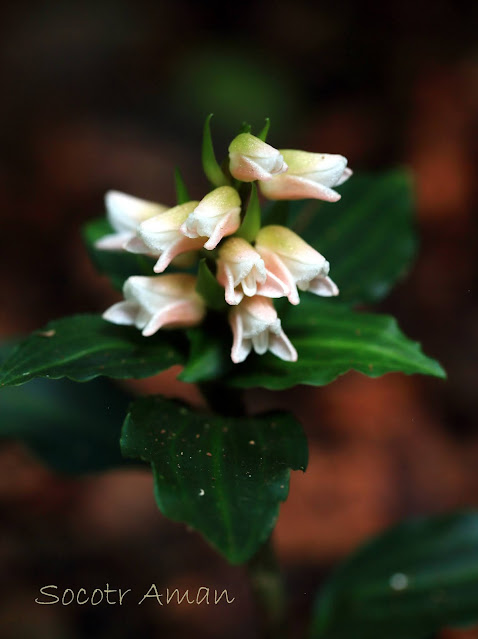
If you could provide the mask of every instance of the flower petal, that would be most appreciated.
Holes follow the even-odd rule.
[[[134,234],[129,232],[118,233],[110,234],[106,235],[99,239],[94,243],[95,248],[102,250],[117,251],[124,249],[125,245],[134,237]]]
[[[104,312],[102,316],[105,320],[118,325],[134,325],[139,309],[139,305],[136,301],[130,300],[124,300],[113,305]]]
[[[234,363],[239,363],[244,361],[249,354],[252,348],[252,340],[244,338],[242,317],[240,313],[235,310],[230,313],[229,319],[233,334],[233,343],[231,351],[231,358]]]
[[[306,178],[286,173],[281,175],[275,176],[269,181],[260,183],[261,190],[264,196],[272,200],[318,199],[331,202],[335,202],[341,199],[341,195],[332,189],[319,183]]]
[[[330,297],[339,295],[339,290],[336,284],[328,276],[322,277],[320,276],[315,278],[308,284],[307,288],[302,289],[314,294],[325,297]]]
[[[299,304],[300,301],[295,281],[291,273],[282,260],[275,252],[265,247],[259,246],[255,246],[264,261],[267,271],[279,281],[283,284],[282,285],[291,304],[295,305]]]
[[[282,329],[278,335],[271,334],[269,341],[269,350],[276,356],[285,361],[295,362],[299,358],[296,350]]]

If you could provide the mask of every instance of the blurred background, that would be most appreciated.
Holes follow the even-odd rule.
[[[194,197],[201,198],[205,185],[199,163],[202,124],[207,113],[214,112],[213,129],[218,155],[222,155],[244,118],[259,127],[267,115],[273,120],[269,140],[275,146],[344,154],[355,170],[378,170],[400,165],[410,166],[415,174],[420,254],[411,272],[379,309],[396,315],[403,330],[448,370],[448,382],[393,374],[377,380],[350,373],[323,390],[303,387],[278,395],[258,390],[248,394],[251,411],[274,406],[292,407],[306,428],[310,444],[309,470],[292,476],[290,498],[283,508],[275,536],[289,591],[296,636],[305,628],[316,589],[336,562],[372,534],[408,516],[478,505],[478,451],[477,406],[478,308],[476,230],[478,131],[478,3],[456,1],[365,3],[337,0],[333,3],[284,0],[219,4],[114,0],[43,2],[16,1],[0,8],[0,206],[2,225],[0,236],[0,338],[7,339],[24,334],[63,314],[103,311],[117,297],[105,279],[95,274],[80,240],[80,225],[103,212],[103,194],[112,188],[166,204],[174,204],[173,169],[179,165]],[[148,637],[257,637],[252,604],[243,569],[228,566],[195,534],[162,518],[155,507],[149,473],[125,470],[76,480],[49,471],[19,444],[4,443],[0,449],[0,639],[62,639]],[[102,588],[106,585],[147,590],[153,581],[160,588],[226,588],[237,600],[231,606],[156,606],[39,606],[33,603],[41,586]],[[169,372],[157,380],[134,384],[135,393],[159,391],[201,402],[196,389],[176,382]],[[445,639],[478,638],[478,631],[443,631]]]

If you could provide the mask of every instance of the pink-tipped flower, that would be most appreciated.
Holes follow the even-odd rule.
[[[277,176],[268,182],[261,184],[261,191],[268,198],[272,200],[292,200],[313,198],[333,202],[338,201],[341,196],[332,187],[342,185],[352,174],[351,169],[347,168],[347,159],[340,155],[311,153],[298,150],[280,150],[289,168],[286,174]]]
[[[99,239],[95,244],[96,248],[107,250],[122,250],[128,242],[135,238],[139,225],[145,220],[162,213],[168,209],[168,207],[131,196],[121,192],[111,190],[106,193],[105,198],[105,202],[108,220],[115,232]]]
[[[153,269],[156,273],[162,273],[176,256],[186,252],[200,249],[204,244],[205,238],[190,239],[180,232],[180,228],[190,214],[197,207],[198,201],[191,201],[172,208],[141,223],[138,229],[138,236],[126,244],[125,249],[131,252],[146,254],[159,258]]]
[[[251,182],[256,180],[265,181],[271,180],[273,176],[285,172],[288,168],[280,151],[256,137],[248,133],[241,133],[232,141],[229,147],[229,156],[230,162],[229,167],[231,175],[238,180],[245,182]]]
[[[203,301],[196,291],[196,277],[186,274],[170,274],[159,276],[133,276],[128,278],[123,287],[124,301],[115,304],[105,311],[103,318],[112,323],[122,325],[134,325],[141,330],[144,336],[151,336],[161,328],[172,328],[193,326],[201,322],[205,314],[205,306]]]
[[[317,295],[328,297],[338,295],[339,291],[336,285],[328,276],[330,265],[326,259],[291,230],[282,226],[271,225],[262,228],[257,235],[255,247],[263,259],[267,269],[277,277],[288,288],[288,299],[293,304],[299,304],[298,288],[303,291],[308,291]]]
[[[257,294],[263,296],[277,298],[287,295],[288,289],[275,275],[267,271],[263,260],[257,251],[245,240],[238,237],[228,239],[221,247],[217,264],[217,278],[219,282],[225,289],[225,297],[227,304],[236,305],[240,303],[244,296],[252,297]]]
[[[297,352],[285,334],[281,326],[281,322],[271,300],[261,296],[245,297],[241,303],[232,309],[229,315],[229,320],[233,334],[233,344],[231,352],[231,358],[234,363],[239,363],[245,360],[253,348],[257,354],[263,354],[268,350],[281,359],[287,361],[297,361]]]
[[[239,228],[240,224],[241,201],[237,191],[229,186],[223,186],[215,189],[204,197],[190,212],[180,227],[181,233],[188,238],[201,238],[205,249],[210,250],[214,249],[223,237],[233,234]]]

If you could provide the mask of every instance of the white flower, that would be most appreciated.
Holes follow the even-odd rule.
[[[280,150],[289,167],[287,173],[283,175],[276,176],[267,183],[261,183],[261,191],[268,198],[274,200],[291,200],[313,198],[333,202],[338,201],[341,196],[332,187],[342,185],[352,174],[351,169],[347,168],[347,159],[340,155],[311,153],[298,150]]]
[[[217,264],[217,278],[220,284],[225,287],[225,298],[228,304],[233,305],[239,304],[245,295],[251,297],[257,294],[267,297],[281,297],[288,294],[288,288],[274,275],[267,270],[263,260],[257,251],[245,240],[238,237],[228,239],[221,247]]]
[[[159,276],[133,276],[128,278],[124,284],[123,289],[124,301],[118,303],[107,309],[103,315],[104,319],[115,324],[126,325],[134,325],[141,330],[144,336],[150,336],[161,328],[171,328],[192,326],[201,322],[205,314],[205,306],[202,299],[195,290],[197,278],[187,274],[170,274]]]
[[[202,238],[204,248],[208,250],[214,249],[223,237],[233,234],[240,226],[241,201],[237,191],[229,186],[223,186],[215,189],[204,197],[191,211],[180,228],[182,234],[189,238]]]
[[[190,214],[197,207],[198,201],[191,201],[172,208],[141,223],[138,229],[138,236],[126,244],[126,250],[136,253],[145,253],[159,258],[153,269],[157,274],[163,272],[174,258],[181,253],[199,249],[204,245],[205,238],[190,239],[180,232],[180,228]]]
[[[263,259],[267,269],[283,282],[288,289],[288,299],[293,304],[299,304],[299,298],[297,287],[301,290],[308,291],[317,295],[328,297],[338,295],[339,291],[336,285],[328,276],[330,265],[326,259],[291,230],[282,226],[271,225],[262,228],[257,235],[255,247]]]
[[[245,182],[251,182],[257,180],[265,181],[271,180],[273,176],[287,171],[287,166],[282,155],[278,150],[254,136],[248,133],[241,133],[232,141],[229,147],[229,154],[230,162],[229,167],[231,175],[238,180]]]
[[[245,360],[253,348],[257,354],[263,354],[268,350],[281,359],[288,361],[297,361],[297,352],[283,331],[280,320],[271,300],[261,296],[247,297],[237,306],[232,309],[229,315],[229,320],[233,333],[233,344],[231,352],[231,358],[234,363],[239,363]]]
[[[107,214],[107,218],[115,233],[107,235],[99,239],[95,244],[96,248],[107,250],[120,250],[124,248],[127,243],[135,237],[139,224],[145,220],[166,211],[168,207],[158,204],[140,199],[130,195],[116,191],[111,190],[106,193],[105,198],[105,202]]]

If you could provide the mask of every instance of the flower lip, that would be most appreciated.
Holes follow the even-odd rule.
[[[217,265],[217,278],[219,282],[225,289],[225,299],[228,304],[233,305],[240,303],[244,296],[251,297],[257,294],[266,297],[281,297],[288,294],[288,290],[284,285],[274,274],[267,270],[260,254],[245,239],[234,237],[226,240],[220,249]]]
[[[123,287],[124,301],[115,304],[102,314],[104,319],[116,324],[133,325],[140,329],[145,337],[150,336],[161,328],[174,328],[191,326],[197,324],[203,319],[205,312],[204,302],[195,289],[197,278],[187,274],[172,274],[160,276],[131,276],[125,283]]]
[[[339,291],[335,284],[328,276],[330,264],[321,254],[310,246],[301,238],[288,228],[276,225],[272,225],[261,228],[256,238],[256,249],[264,260],[266,268],[288,287],[288,298],[291,304],[297,305],[300,301],[297,289],[308,291],[315,294],[328,297],[338,295]]]
[[[164,212],[169,207],[149,201],[143,200],[134,196],[115,190],[109,190],[105,196],[105,203],[108,220],[113,228],[118,232],[127,231],[135,231],[141,222],[153,216]]]
[[[319,199],[331,202],[337,202],[341,196],[332,187],[341,185],[352,175],[352,171],[347,168],[347,159],[343,156],[336,154],[322,154],[303,151],[286,149],[281,151],[285,161],[289,167],[287,173],[275,176],[271,180],[260,184],[262,193],[268,198],[274,200],[292,200],[310,198]]]
[[[254,136],[248,133],[241,133],[231,143],[229,147],[229,168],[232,176],[240,181],[251,182],[256,180],[265,181],[271,180],[274,175],[279,175],[287,170],[287,166],[282,155],[278,150]]]
[[[204,238],[190,239],[180,232],[180,228],[190,214],[197,207],[198,201],[191,201],[172,208],[141,223],[138,230],[139,238],[127,244],[126,249],[132,252],[147,253],[159,258],[153,270],[157,273],[163,272],[175,257],[185,252],[202,248],[204,244]]]
[[[223,237],[230,235],[238,229],[240,224],[241,201],[239,195],[235,189],[229,186],[223,186],[215,189],[198,202],[180,226],[181,233],[188,238],[195,238],[202,237],[207,239],[203,245],[206,250],[213,250]]]
[[[289,174],[293,175],[302,176],[312,175],[316,181],[331,173],[330,181],[334,183],[326,185],[331,186],[335,185],[336,181],[343,173],[347,165],[347,160],[344,156],[337,154],[321,154],[298,150],[285,149],[280,151],[289,167]]]
[[[110,190],[105,194],[105,203],[107,214],[107,219],[115,232],[104,236],[98,239],[95,243],[96,248],[103,250],[123,250],[129,242],[135,239],[139,225],[144,221],[167,210],[168,207],[141,199],[118,191]]]
[[[251,298],[246,298],[230,312],[229,319],[233,334],[233,343],[231,351],[231,358],[234,363],[239,363],[245,360],[253,348],[256,353],[263,355],[268,349],[278,357],[286,361],[297,361],[297,352],[283,331],[280,320],[270,299],[258,295]]]

